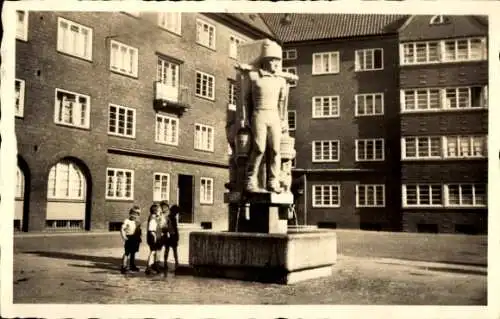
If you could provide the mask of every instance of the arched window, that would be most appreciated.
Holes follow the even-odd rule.
[[[23,171],[17,165],[16,184],[16,191],[15,195],[16,199],[22,199],[24,196],[24,189],[25,179]]]
[[[68,160],[63,160],[52,167],[49,174],[48,183],[48,192],[47,199],[63,199],[84,200],[86,185],[85,177],[79,167],[74,163]]]
[[[448,17],[447,17],[443,15],[436,15],[431,18],[430,23],[431,25],[446,24],[450,22]]]

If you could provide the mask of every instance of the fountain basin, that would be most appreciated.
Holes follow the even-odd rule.
[[[216,277],[284,284],[290,284],[310,279],[332,275],[333,267],[337,260],[337,241],[336,232],[329,230],[320,230],[308,229],[303,231],[293,230],[286,234],[231,232],[203,232],[195,231],[190,233],[189,248],[189,262],[193,269],[195,275],[207,277]]]

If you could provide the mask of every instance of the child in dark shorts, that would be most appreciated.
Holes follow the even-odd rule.
[[[165,264],[165,276],[168,270],[167,264],[168,256],[170,248],[172,248],[174,256],[175,264],[175,270],[177,270],[179,264],[178,257],[178,244],[179,240],[178,221],[177,219],[180,212],[179,206],[175,205],[170,207],[170,212],[167,219],[167,226],[168,238],[167,243],[165,249],[165,258],[164,256]]]
[[[157,251],[159,247],[161,250],[161,243],[160,239],[157,234],[158,222],[158,216],[160,212],[160,206],[157,204],[153,204],[150,208],[150,214],[148,219],[147,238],[147,243],[150,249],[150,251],[145,272],[147,275],[151,274],[151,270],[159,272],[157,265]]]
[[[121,236],[124,241],[124,253],[122,259],[121,273],[126,273],[129,268],[132,271],[139,271],[139,268],[135,264],[135,254],[138,252],[141,241],[141,230],[139,218],[140,214],[140,206],[135,206],[130,209],[128,218],[124,220],[121,229]]]

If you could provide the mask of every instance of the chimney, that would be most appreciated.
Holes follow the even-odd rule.
[[[290,13],[285,13],[281,20],[281,24],[283,25],[287,25],[291,23],[292,17]]]

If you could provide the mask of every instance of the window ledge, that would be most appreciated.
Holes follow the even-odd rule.
[[[110,66],[109,70],[113,73],[128,77],[134,79],[138,79],[138,74],[136,75],[130,74],[113,69]]]
[[[196,41],[196,45],[197,43],[198,45],[208,49],[214,52],[216,52],[216,46],[212,47],[206,45],[200,42]]]
[[[63,55],[70,57],[79,59],[83,61],[89,62],[93,62],[92,59],[92,57],[84,57],[76,55],[75,55],[71,53],[66,52],[59,49],[57,49],[57,52]]]
[[[132,202],[135,200],[132,198],[115,198],[107,197],[106,195],[105,200],[107,201],[120,202],[118,201],[125,202]]]
[[[121,134],[110,132],[108,130],[108,135],[111,136],[117,137],[119,138],[123,138],[131,140],[134,140],[136,138],[135,135],[133,136],[119,135]]]
[[[57,126],[64,127],[72,128],[81,130],[85,131],[89,131],[91,130],[90,127],[86,127],[78,126],[70,124],[62,123],[58,122],[54,122]]]
[[[403,115],[412,114],[428,114],[437,113],[458,112],[462,112],[481,111],[488,110],[488,107],[471,107],[469,108],[446,109],[429,109],[427,110],[409,111],[405,110],[399,112]]]
[[[212,102],[215,102],[215,97],[213,98],[207,97],[200,95],[199,95],[195,93],[195,96],[202,99]]]
[[[357,72],[367,72],[378,71],[382,71],[385,69],[383,68],[377,68],[375,69],[359,69],[354,71]]]

